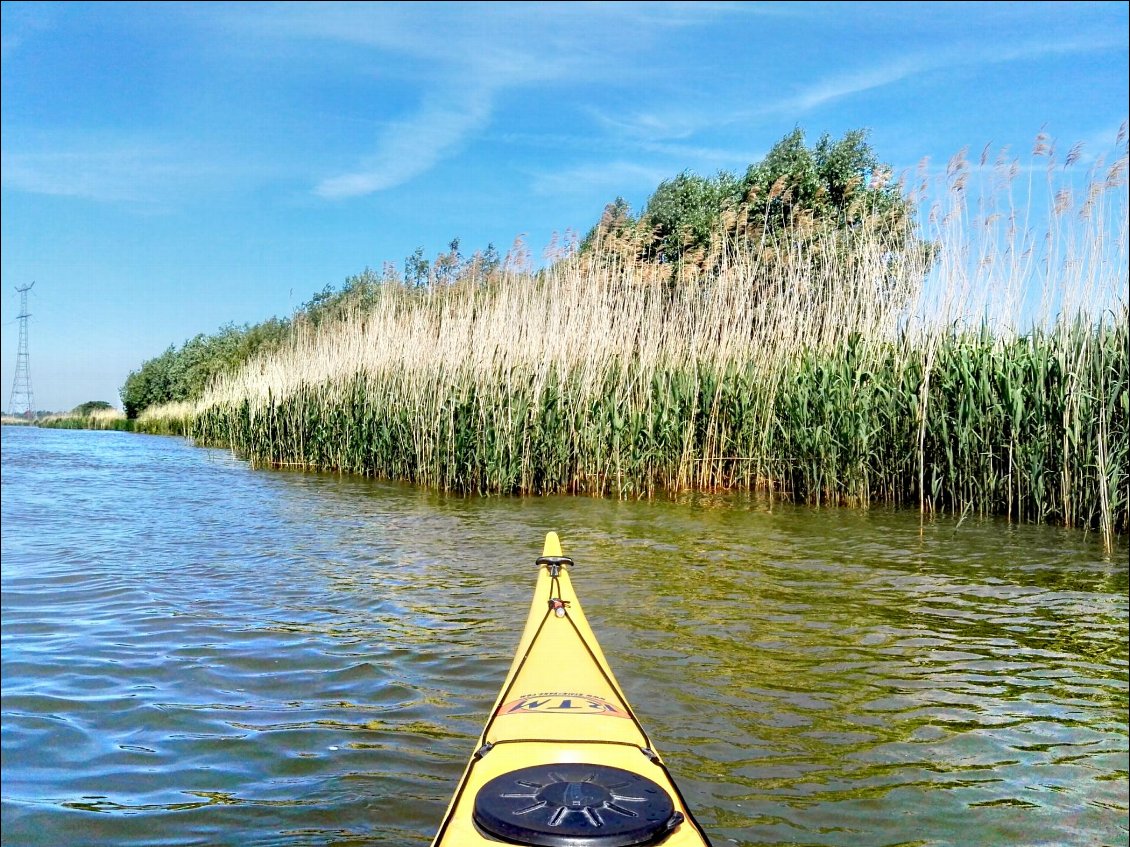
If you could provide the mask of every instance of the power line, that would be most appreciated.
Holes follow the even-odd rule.
[[[34,284],[34,280],[30,285],[15,289],[21,294],[21,306],[18,318],[20,322],[19,343],[16,370],[9,405],[9,412],[14,415],[22,415],[29,419],[35,416],[34,402],[30,376],[28,341],[28,319],[30,315],[27,304],[27,296]]]

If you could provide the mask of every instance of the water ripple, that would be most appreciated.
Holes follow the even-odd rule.
[[[461,498],[331,475],[252,471],[222,451],[198,450],[176,439],[5,428],[3,440],[3,842],[24,845],[355,845],[428,844],[508,665],[527,606],[541,534],[557,528],[578,564],[573,578],[615,671],[716,844],[771,845],[1127,844],[1127,566],[1102,560],[1092,538],[1048,528],[920,520],[899,512],[798,509],[741,497],[691,496],[676,502],[622,503],[573,498]]]

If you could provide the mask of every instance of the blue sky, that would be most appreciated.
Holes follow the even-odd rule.
[[[431,256],[459,236],[465,254],[493,242],[502,254],[521,233],[538,256],[555,231],[585,233],[618,194],[638,210],[660,181],[683,171],[743,170],[798,125],[811,140],[865,127],[879,157],[900,172],[927,158],[940,167],[961,148],[1006,147],[1025,156],[1042,128],[1065,147],[1107,151],[1128,112],[1128,3],[386,3],[2,3],[2,194],[0,198],[3,407],[7,408],[17,360],[19,287],[35,281],[30,302],[30,364],[37,408],[63,410],[88,400],[118,401],[120,384],[143,361],[201,332],[289,314],[316,291],[389,260],[398,266],[419,245]]]

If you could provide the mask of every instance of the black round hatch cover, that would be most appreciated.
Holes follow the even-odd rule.
[[[645,777],[627,770],[596,764],[570,763],[533,766],[513,771],[488,781],[475,796],[474,822],[490,835],[513,842],[541,847],[625,847],[650,844],[667,834],[683,817],[676,814],[673,801],[662,787]]]

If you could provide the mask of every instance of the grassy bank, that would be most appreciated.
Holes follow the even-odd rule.
[[[1094,171],[1074,200],[1053,183],[1061,170],[1047,167],[1048,226],[1036,232],[1026,225],[1033,206],[1014,206],[1016,172],[1008,163],[973,169],[962,157],[951,162],[938,203],[922,208],[920,256],[905,256],[905,232],[802,228],[726,253],[709,273],[673,273],[673,267],[614,260],[615,250],[567,256],[539,274],[506,273],[491,285],[453,285],[419,290],[388,283],[335,323],[297,328],[283,347],[220,381],[199,402],[148,410],[137,422],[144,431],[184,432],[203,444],[228,446],[257,463],[349,471],[472,492],[567,492],[631,497],[689,488],[762,488],[811,503],[908,503],[926,511],[973,512],[1098,529],[1107,541],[1128,529],[1130,341],[1127,328],[1125,152],[1112,167]],[[972,197],[971,185],[980,178],[989,190]]]

